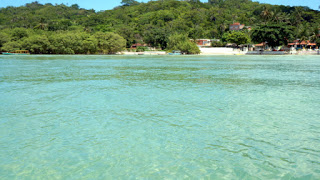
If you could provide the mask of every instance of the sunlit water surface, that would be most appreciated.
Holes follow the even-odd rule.
[[[229,179],[320,179],[320,56],[87,56],[0,56],[0,179],[182,179],[186,178]]]

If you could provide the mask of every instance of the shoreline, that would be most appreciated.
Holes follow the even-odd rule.
[[[173,57],[180,56],[315,56],[320,55],[320,54],[224,54],[220,53],[222,54],[193,54],[177,55],[173,55],[165,54],[161,55],[155,54],[33,54],[21,56],[22,55],[4,55],[0,54],[0,58],[2,56],[8,56],[6,57],[15,56],[23,57],[30,56],[175,56]]]
[[[262,52],[256,51],[242,51],[222,52],[203,53],[197,54],[186,54],[182,55],[183,56],[191,56],[189,55],[198,56],[227,56],[244,55],[248,55],[253,56],[251,55],[261,56],[259,55],[266,56],[280,56],[278,55],[285,56],[309,56],[320,55],[320,50],[316,51],[300,51],[296,52],[276,51],[266,51]],[[167,53],[163,51],[146,51],[144,52],[119,52],[115,54],[38,54],[18,55],[12,55],[0,54],[0,56],[21,56],[38,55],[67,56],[77,55],[86,56],[142,56],[181,56],[181,55],[170,55]]]
[[[209,56],[216,56],[223,55],[223,56],[227,55],[231,56],[238,55],[287,55],[296,55],[301,56],[308,55],[306,56],[313,55],[320,55],[320,50],[316,51],[297,51],[293,52],[279,51],[262,51],[264,52],[256,51],[238,51],[220,52],[208,52],[197,54],[190,54],[190,55]],[[160,52],[162,53],[160,54],[157,52],[151,52],[148,51],[144,52],[121,52],[121,56],[122,55],[170,55],[164,52]]]

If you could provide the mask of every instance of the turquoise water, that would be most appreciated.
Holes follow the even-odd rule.
[[[0,56],[0,179],[185,179],[320,179],[320,56],[155,56]]]

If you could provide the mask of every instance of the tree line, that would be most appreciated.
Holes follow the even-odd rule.
[[[37,54],[113,54],[122,50],[126,45],[126,40],[119,35],[112,32],[96,32],[91,34],[86,32],[72,31],[65,31],[51,32],[39,30],[35,30],[22,28],[14,28],[9,31],[4,31],[0,32],[0,44],[2,51],[8,51],[8,52],[20,49],[25,49],[30,51],[30,53]]]
[[[36,1],[19,7],[8,7],[0,9],[0,47],[2,51],[10,51],[16,49],[29,49],[32,53],[71,54],[93,54],[100,53],[107,54],[114,53],[137,43],[144,43],[154,47],[169,50],[176,48],[184,49],[187,53],[197,53],[194,44],[190,44],[188,40],[201,38],[214,39],[220,39],[227,42],[248,43],[258,43],[267,41],[273,45],[284,44],[295,39],[311,40],[319,44],[320,12],[306,7],[294,7],[278,5],[262,4],[248,0],[209,0],[206,4],[196,0],[185,1],[171,0],[150,1],[146,3],[141,3],[134,0],[123,0],[121,5],[111,10],[97,12],[81,8],[76,4],[69,6],[62,4],[41,4]],[[228,25],[237,22],[251,27],[252,31],[231,32]]]

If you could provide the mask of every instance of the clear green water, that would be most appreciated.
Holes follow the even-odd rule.
[[[153,56],[22,56],[0,56],[0,179],[185,179],[320,179],[320,56]]]

